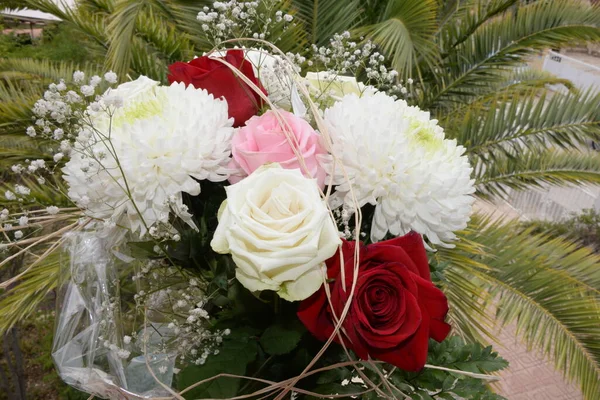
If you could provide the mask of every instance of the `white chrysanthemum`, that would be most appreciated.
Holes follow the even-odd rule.
[[[432,243],[444,245],[455,238],[455,231],[465,228],[470,216],[475,182],[470,177],[472,170],[462,146],[457,146],[456,140],[445,140],[443,130],[429,114],[400,100],[395,100],[383,93],[377,93],[372,96],[349,95],[325,111],[325,121],[334,144],[333,152],[343,162],[355,195],[361,207],[368,203],[376,205],[371,231],[371,240],[376,241],[383,239],[388,232],[394,235],[404,234],[411,230],[426,235]],[[331,178],[336,190],[332,197],[332,205],[336,207],[343,206],[350,214],[353,210],[352,193],[339,165]],[[328,165],[331,175],[332,165]]]
[[[192,225],[185,207],[182,202],[182,191],[196,196],[201,192],[198,180],[223,181],[229,177],[230,171],[227,167],[230,160],[232,128],[233,119],[229,119],[227,104],[224,100],[216,99],[204,90],[187,87],[182,83],[175,83],[170,86],[158,86],[158,83],[143,77],[135,81],[124,84],[109,92],[111,96],[120,96],[123,100],[123,106],[114,110],[112,119],[103,111],[91,114],[93,128],[81,132],[72,152],[72,158],[63,169],[65,179],[69,185],[69,196],[93,218],[128,225],[132,231],[144,234],[147,228],[158,222],[168,223],[169,213],[173,212]]]

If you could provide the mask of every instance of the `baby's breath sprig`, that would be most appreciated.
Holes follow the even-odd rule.
[[[407,90],[398,79],[399,73],[387,65],[385,56],[378,51],[376,45],[371,41],[360,37],[360,43],[353,40],[350,33],[347,31],[342,33],[333,35],[328,46],[318,46],[313,44],[311,48],[306,51],[313,53],[307,62],[308,68],[326,72],[331,76],[352,76],[377,89],[383,91],[397,98],[406,94]]]
[[[255,39],[269,40],[276,44],[290,26],[294,25],[294,17],[280,10],[281,0],[271,0],[249,1],[231,0],[227,1],[215,1],[211,7],[206,6],[199,13],[197,18],[210,43],[217,47],[227,40],[251,37]]]

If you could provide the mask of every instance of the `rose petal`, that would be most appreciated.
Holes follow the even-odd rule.
[[[421,370],[424,366],[427,360],[429,333],[429,317],[425,311],[422,311],[422,321],[418,329],[414,335],[399,346],[394,350],[388,350],[381,352],[374,350],[371,353],[371,357],[391,364],[403,370],[416,372]]]
[[[422,237],[417,232],[412,231],[407,234],[381,243],[384,243],[400,247],[402,248],[414,263],[418,270],[421,277],[427,280],[431,280],[430,274],[429,263],[423,241]]]
[[[361,264],[371,260],[373,265],[377,265],[386,262],[392,262],[401,263],[412,272],[420,275],[420,271],[412,260],[402,247],[389,243],[392,240],[377,243],[367,246],[365,250],[361,251]]]
[[[325,341],[330,337],[334,330],[334,327],[330,319],[327,315],[326,307],[327,305],[327,298],[324,290],[322,288],[305,300],[301,302],[297,312],[297,316],[311,334],[313,334],[318,340]]]
[[[415,280],[419,288],[419,302],[422,308],[426,309],[431,318],[430,337],[439,342],[443,341],[449,333],[451,328],[449,324],[444,321],[448,312],[448,302],[446,297],[443,292],[430,282],[420,278]]]
[[[405,314],[401,320],[401,325],[391,321],[384,329],[378,329],[372,326],[365,327],[364,325],[356,329],[368,345],[373,349],[388,349],[396,347],[409,338],[418,330],[422,322],[422,314],[417,300],[409,291],[404,291],[401,301],[405,302]]]

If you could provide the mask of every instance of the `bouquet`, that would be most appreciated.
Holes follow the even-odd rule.
[[[44,182],[60,175],[56,184],[73,202],[75,209],[45,208],[47,216],[80,215],[79,221],[64,228],[63,280],[52,355],[62,380],[98,397],[119,399],[286,398],[497,398],[486,384],[496,378],[487,374],[507,365],[489,349],[453,336],[443,284],[443,270],[428,260],[438,247],[452,247],[456,231],[466,228],[473,201],[472,169],[461,145],[444,137],[444,130],[426,112],[408,104],[417,84],[410,80],[402,81],[373,43],[343,33],[333,36],[328,46],[310,48],[310,57],[280,52],[277,36],[294,27],[294,17],[268,1],[240,2],[233,0],[206,7],[196,18],[213,41],[214,49],[199,57],[170,65],[165,84],[142,76],[121,83],[114,72],[88,78],[78,70],[67,80],[52,84],[34,107],[35,122],[26,133],[52,143],[54,165],[38,159],[12,170]],[[21,184],[6,192],[6,198],[26,202],[31,189]],[[23,215],[17,225],[25,230],[31,217]],[[22,229],[14,230],[15,239],[23,238]]]

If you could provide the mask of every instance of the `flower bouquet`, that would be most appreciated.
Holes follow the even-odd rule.
[[[197,21],[214,41],[214,50],[200,57],[170,65],[165,85],[143,76],[120,84],[114,72],[88,79],[78,70],[71,79],[52,84],[33,109],[37,121],[26,133],[53,142],[54,166],[38,159],[12,170],[44,180],[58,170],[62,180],[57,182],[76,206],[75,211],[49,206],[46,214],[81,213],[81,220],[65,229],[62,286],[52,355],[62,380],[84,391],[103,398],[184,399],[222,398],[237,399],[337,398],[494,399],[487,383],[495,379],[489,373],[507,366],[491,349],[452,336],[442,270],[428,260],[437,247],[452,247],[456,232],[467,226],[473,200],[472,168],[458,143],[444,138],[444,130],[426,112],[409,105],[413,81],[401,82],[371,41],[354,41],[347,32],[332,37],[329,46],[312,48],[312,57],[281,53],[272,34],[294,28],[294,17],[275,7],[277,2],[240,2],[233,0],[204,8]],[[29,188],[19,185],[5,195],[26,202]]]

